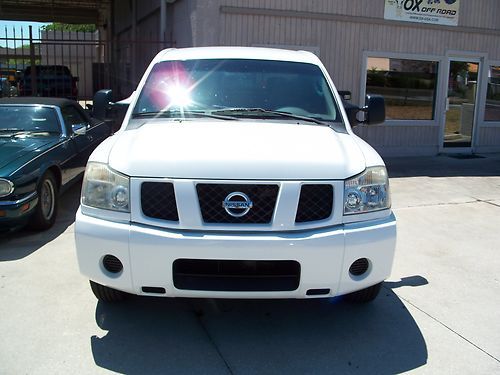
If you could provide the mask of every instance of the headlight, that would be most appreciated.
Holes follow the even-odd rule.
[[[4,179],[0,179],[0,197],[4,197],[10,195],[13,191],[14,190],[14,186],[12,182],[8,180]]]
[[[130,212],[129,197],[129,177],[112,170],[105,164],[90,162],[87,164],[82,187],[82,204],[88,206],[105,209],[124,212]]]
[[[391,203],[390,200],[389,183],[386,168],[382,166],[367,168],[363,173],[355,177],[345,181],[344,188],[344,215],[357,214],[380,210],[390,208]]]

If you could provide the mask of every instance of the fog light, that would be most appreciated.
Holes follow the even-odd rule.
[[[109,272],[114,273],[118,273],[122,271],[123,267],[123,265],[121,261],[116,257],[112,255],[108,254],[109,255],[105,255],[102,261],[103,267]]]
[[[30,206],[30,203],[25,203],[27,204],[22,205],[20,209],[23,212],[27,212],[25,211],[29,210]]]
[[[352,263],[349,269],[350,274],[354,276],[360,276],[362,275],[368,270],[369,266],[369,262],[367,258],[361,258],[356,260],[356,261]]]

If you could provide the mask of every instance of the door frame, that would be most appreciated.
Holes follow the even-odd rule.
[[[447,51],[443,63],[440,86],[442,88],[438,91],[439,97],[436,116],[438,116],[439,124],[439,153],[474,153],[478,131],[480,115],[484,110],[485,98],[482,94],[483,90],[484,82],[485,67],[487,62],[487,54],[483,53],[463,51]],[[444,147],[444,136],[446,120],[446,99],[448,95],[448,90],[450,63],[452,61],[479,63],[476,91],[476,98],[473,119],[473,126],[470,147]]]

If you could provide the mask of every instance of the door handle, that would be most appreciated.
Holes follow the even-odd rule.
[[[450,103],[449,98],[446,98],[445,112],[449,111],[449,107]]]

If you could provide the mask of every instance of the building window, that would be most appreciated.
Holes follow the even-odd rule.
[[[434,120],[438,66],[438,62],[417,60],[373,57],[368,57],[367,61],[366,94],[378,94],[384,96],[386,104],[386,116],[387,120]]]
[[[500,66],[490,66],[488,76],[487,98],[485,112],[484,121],[493,121],[500,122]]]

